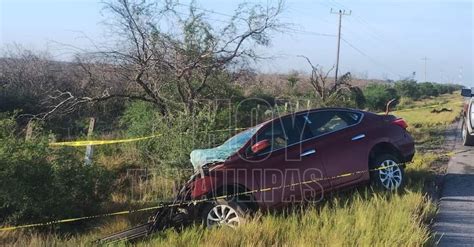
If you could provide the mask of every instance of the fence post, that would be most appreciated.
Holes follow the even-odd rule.
[[[299,100],[297,100],[296,103],[296,108],[295,112],[298,112],[299,110],[299,106],[300,108],[299,104]]]
[[[29,141],[32,137],[33,127],[34,129],[34,124],[33,120],[29,120],[28,124],[27,125],[26,133],[25,137],[25,141]]]
[[[306,108],[309,109],[310,109],[310,99],[307,100],[307,104]]]
[[[85,159],[85,165],[91,165],[92,163],[93,149],[92,145],[88,145],[86,148]],[[89,140],[93,133],[93,131],[95,123],[95,118],[91,117],[89,122],[89,126],[87,136],[88,137],[87,139]]]

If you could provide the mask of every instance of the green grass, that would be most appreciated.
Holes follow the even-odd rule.
[[[435,240],[429,228],[429,224],[436,211],[436,206],[426,194],[426,184],[433,179],[434,173],[432,166],[443,157],[443,153],[426,151],[426,145],[434,147],[442,143],[441,132],[460,115],[461,98],[457,95],[444,95],[436,99],[429,99],[422,102],[411,102],[417,109],[406,109],[392,113],[407,120],[416,139],[418,152],[413,161],[406,168],[408,182],[404,190],[394,194],[374,192],[367,188],[335,196],[319,204],[294,210],[285,214],[259,214],[237,230],[223,229],[215,229],[209,230],[197,225],[179,231],[171,230],[157,234],[146,240],[138,243],[138,246],[312,246],[316,245],[349,246],[357,245],[366,246],[409,246],[432,245]],[[20,232],[3,233],[0,238],[9,239],[15,246],[87,246],[92,241],[103,235],[129,227],[131,223],[125,218],[109,218],[104,224],[91,229],[85,233],[69,236],[54,234],[43,234]],[[441,101],[443,107],[452,108],[453,112],[431,113],[432,106],[436,104]]]
[[[191,243],[197,246],[304,246],[327,245],[345,246],[362,245],[419,245],[427,242],[430,237],[429,229],[421,223],[425,221],[434,213],[434,206],[425,198],[416,193],[408,192],[401,195],[383,195],[371,193],[356,194],[346,198],[335,198],[318,207],[312,207],[293,211],[286,216],[276,215],[267,215],[253,220],[243,227],[234,230],[224,229],[206,230],[201,227],[194,227],[183,232],[169,231],[142,244],[144,246],[150,245],[171,246],[187,246]]]
[[[404,118],[408,122],[409,126],[409,130],[415,129],[421,127],[428,127],[432,126],[439,127],[447,125],[451,123],[458,117],[459,117],[462,109],[463,99],[457,91],[453,94],[442,95],[436,98],[432,99],[427,99],[423,101],[417,102],[413,104],[414,108],[404,109],[397,111],[390,112],[392,114]],[[445,108],[452,111],[446,111],[438,113],[434,113],[432,109],[440,110],[443,108]]]
[[[268,214],[251,219],[246,225],[235,230],[227,229],[218,229],[208,230],[196,225],[181,232],[170,230],[156,235],[152,238],[138,244],[138,246],[301,246],[328,245],[344,246],[351,245],[378,245],[382,246],[393,245],[402,245],[417,246],[430,242],[431,234],[426,224],[435,212],[435,206],[430,200],[419,192],[407,191],[400,194],[387,194],[362,190],[352,195],[344,197],[340,196],[330,199],[320,205],[293,210],[285,215]],[[54,234],[18,234],[17,246],[85,246],[100,236],[130,226],[121,219],[113,223],[105,225],[100,230],[93,233],[70,237],[64,237]]]

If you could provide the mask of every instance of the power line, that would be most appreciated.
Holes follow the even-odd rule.
[[[300,30],[291,28],[285,28],[291,31],[293,31],[297,33],[302,34],[318,36],[332,37],[336,37],[338,36],[334,34],[322,33],[311,31]]]
[[[356,13],[353,14],[354,20],[356,20],[363,27],[364,27],[366,33],[370,34],[372,37],[384,43],[385,44],[390,44],[395,48],[400,51],[404,50],[395,40],[387,38],[381,31],[376,28],[368,21],[360,15]],[[340,6],[343,8],[348,8],[335,0],[331,0],[333,3],[333,5]],[[350,22],[351,18],[348,18],[349,23]]]
[[[373,63],[381,67],[382,67],[390,73],[397,76],[401,76],[394,73],[384,65],[380,63],[376,60],[368,55],[363,51],[342,37],[341,30],[342,25],[339,21],[339,30],[338,35],[333,34],[316,32],[312,31],[299,30],[294,28],[287,27],[286,29],[294,32],[300,34],[317,36],[324,37],[338,37],[338,46],[336,68],[336,75],[335,77],[337,81],[340,50],[340,39],[350,47],[362,55],[366,57]],[[201,11],[227,17],[234,18],[242,20],[247,21],[247,19],[241,17],[237,17],[233,15],[203,8],[194,6],[188,4],[178,3],[178,5],[194,8]],[[347,12],[341,10],[333,14],[339,14],[341,20],[343,15],[349,15],[353,12]],[[224,23],[231,24],[231,21],[226,21],[217,19],[213,19],[206,17],[207,19]],[[345,7],[344,5],[340,4],[333,0],[333,2],[340,6]],[[324,4],[320,2],[320,4],[331,7],[328,3]],[[184,14],[185,13],[176,12],[180,14]],[[341,14],[338,12],[342,12]]]
[[[323,33],[311,31],[299,30],[294,28],[286,27],[285,29],[296,32],[302,34],[312,35],[317,36],[334,37],[338,36],[334,34]],[[190,5],[189,4],[177,3],[177,5],[194,8],[204,12],[206,12],[223,16],[234,18],[236,17],[230,14],[225,13],[207,9]],[[212,20],[218,21],[230,24],[232,23],[229,21],[220,20],[207,18],[207,19]],[[239,19],[246,21],[248,21],[247,19],[240,17],[236,18]]]
[[[341,37],[341,40],[345,43],[350,47],[359,53],[367,58],[373,63],[383,68],[388,72],[394,75],[401,77],[400,75],[395,73],[390,69],[386,66],[376,60],[360,49],[358,48],[347,40]]]

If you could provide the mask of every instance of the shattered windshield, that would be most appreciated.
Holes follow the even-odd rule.
[[[193,150],[190,155],[190,160],[195,170],[199,169],[201,167],[206,164],[216,162],[221,162],[225,161],[228,157],[232,155],[240,149],[257,131],[262,125],[259,125],[248,129],[232,137],[226,141],[221,145],[217,147],[209,149],[201,149]]]
[[[244,145],[255,133],[258,130],[259,126],[258,126],[251,128],[244,131],[230,138],[221,145],[220,147],[231,150],[235,150],[232,152],[234,153]]]

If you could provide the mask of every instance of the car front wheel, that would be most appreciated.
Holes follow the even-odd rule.
[[[206,206],[203,212],[203,222],[207,228],[220,227],[226,227],[235,228],[240,226],[246,222],[247,216],[247,208],[242,203],[238,203],[233,200],[228,201],[228,200],[219,199]]]
[[[385,154],[379,156],[375,158],[371,166],[371,170],[370,174],[371,180],[372,185],[379,188],[390,191],[394,191],[402,188],[405,181],[404,172],[403,166],[401,165],[399,160],[396,156],[389,154]]]

